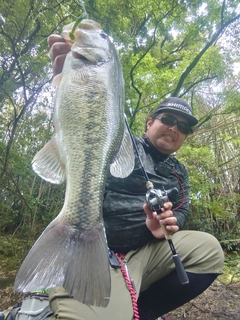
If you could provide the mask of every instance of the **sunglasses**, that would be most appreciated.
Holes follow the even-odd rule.
[[[184,134],[188,134],[192,133],[192,129],[189,123],[184,122],[179,120],[173,116],[169,114],[163,114],[165,115],[160,115],[156,116],[156,119],[160,120],[162,123],[168,126],[172,127],[176,125],[179,131]]]

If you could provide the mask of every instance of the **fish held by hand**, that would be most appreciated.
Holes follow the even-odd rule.
[[[103,307],[107,306],[110,298],[111,284],[108,257],[108,249],[102,214],[102,204],[106,180],[110,170],[112,175],[123,178],[130,174],[134,166],[134,154],[131,139],[124,120],[124,85],[121,66],[114,46],[99,24],[91,20],[83,20],[78,26],[74,33],[75,41],[66,58],[61,76],[54,82],[59,84],[56,96],[53,123],[54,121],[55,132],[52,138],[35,156],[32,163],[34,171],[42,178],[52,183],[62,183],[66,180],[66,190],[64,204],[59,214],[43,232],[31,249],[20,267],[15,282],[15,291],[26,292],[60,286],[64,287],[66,291],[76,299],[85,304]],[[64,28],[64,38],[72,29],[73,23]]]

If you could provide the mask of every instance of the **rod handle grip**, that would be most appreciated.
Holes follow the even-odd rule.
[[[173,255],[173,258],[175,265],[179,280],[181,284],[187,284],[189,283],[189,279],[187,274],[179,257],[178,254],[174,254],[176,255]]]

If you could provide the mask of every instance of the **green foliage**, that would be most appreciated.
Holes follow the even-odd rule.
[[[193,198],[197,198],[197,193],[204,194],[209,191],[212,187],[216,186],[215,182],[215,178],[218,174],[214,154],[209,146],[191,145],[185,144],[178,152],[178,158],[181,162],[185,163],[188,169],[190,177],[191,190]]]
[[[225,272],[223,274],[219,276],[219,280],[225,284],[227,284],[236,283],[240,281],[240,276],[239,253],[235,251],[234,250],[231,254],[225,255],[225,259],[223,271]]]
[[[158,102],[169,95],[182,96],[190,102],[200,121],[195,133],[187,139],[185,146],[178,153],[178,158],[184,162],[189,171],[191,186],[191,195],[192,227],[214,233],[224,241],[239,235],[239,209],[240,205],[239,192],[235,192],[239,177],[239,138],[240,128],[237,122],[239,115],[239,77],[235,72],[234,62],[239,61],[239,18],[237,9],[238,1],[220,2],[216,0],[200,1],[201,0],[170,1],[140,0],[103,0],[75,1],[61,0],[44,1],[36,0],[3,0],[0,4],[0,178],[0,233],[10,235],[21,234],[32,239],[57,215],[63,202],[65,186],[53,186],[44,182],[33,174],[31,167],[32,158],[36,153],[49,139],[53,131],[52,124],[52,114],[55,91],[49,84],[52,76],[52,71],[48,54],[47,37],[52,33],[60,34],[63,26],[77,19],[82,14],[88,14],[89,18],[96,20],[112,38],[119,52],[125,80],[126,98],[126,113],[133,132],[139,136],[145,131],[145,121]]]
[[[219,160],[213,150],[212,145],[202,146],[196,138],[195,143],[186,145],[179,150],[178,155],[179,159],[186,164],[189,172],[191,187],[191,215],[187,227],[193,229],[209,232],[215,235],[221,242],[224,248],[233,250],[236,249],[236,243],[233,241],[228,242],[230,235],[230,239],[239,238],[240,234],[239,229],[240,223],[240,219],[237,208],[239,204],[239,195],[233,192],[234,190],[225,189],[225,185],[221,181],[222,174],[221,169],[218,164]],[[236,250],[240,250],[238,245]]]

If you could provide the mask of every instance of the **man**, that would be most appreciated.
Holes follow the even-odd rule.
[[[147,122],[145,134],[140,138],[134,138],[145,170],[155,189],[166,190],[176,187],[178,191],[168,202],[164,203],[161,213],[152,212],[145,203],[146,182],[139,159],[136,157],[134,170],[130,176],[124,179],[116,178],[109,174],[103,205],[103,213],[108,243],[110,249],[117,253],[125,254],[114,261],[122,268],[111,268],[112,290],[109,304],[107,308],[101,308],[84,305],[70,297],[64,289],[59,287],[50,290],[50,305],[54,313],[51,319],[94,320],[129,320],[133,318],[144,320],[153,320],[187,302],[203,292],[216,278],[218,274],[222,273],[223,253],[218,241],[210,234],[194,231],[180,231],[184,226],[189,216],[189,183],[187,170],[172,154],[180,148],[193,127],[199,121],[193,116],[191,108],[186,101],[172,96],[159,104]],[[60,73],[67,53],[72,45],[57,35],[51,35],[49,39],[50,53],[53,63],[54,75]],[[172,239],[177,252],[181,259],[189,279],[189,284],[181,284],[177,274],[168,243],[165,239],[162,225],[172,234]]]

